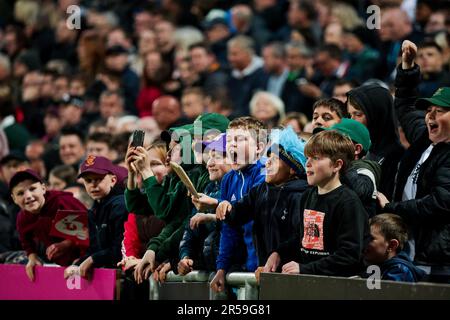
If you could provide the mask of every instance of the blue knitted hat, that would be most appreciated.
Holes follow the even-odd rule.
[[[269,152],[275,152],[276,149],[278,149],[278,156],[287,164],[296,171],[297,174],[301,174],[305,172],[306,160],[307,160],[304,154],[304,148],[306,143],[299,138],[291,126],[289,126],[285,129],[281,130],[277,129],[272,131],[271,136],[271,147],[269,148]]]

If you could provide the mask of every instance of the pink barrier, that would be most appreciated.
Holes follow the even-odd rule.
[[[0,265],[0,300],[114,300],[115,296],[116,278],[116,270],[112,269],[95,269],[91,280],[86,280],[79,277],[73,277],[68,279],[64,279],[64,267],[35,267],[35,281],[31,282],[28,278],[25,271],[25,266],[21,265]]]

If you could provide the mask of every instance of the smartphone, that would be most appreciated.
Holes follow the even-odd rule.
[[[133,134],[131,145],[132,147],[136,147],[140,146],[142,147],[144,142],[145,132],[142,130],[135,130]]]

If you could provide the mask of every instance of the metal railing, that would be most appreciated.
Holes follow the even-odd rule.
[[[165,283],[160,283],[156,281],[151,277],[150,280],[150,300],[159,300],[161,296],[161,291],[165,290],[169,287],[175,285],[180,285],[188,283],[193,284],[203,284],[191,291],[192,297],[195,298],[195,293],[201,291],[205,294],[203,290],[208,290],[208,294],[209,300],[223,300],[228,298],[227,293],[225,292],[217,293],[210,289],[209,285],[215,274],[214,272],[198,271],[193,271],[184,276],[178,275],[170,271],[166,277]],[[235,289],[238,300],[258,300],[258,285],[254,273],[238,272],[234,272],[226,275],[226,282],[228,286]],[[174,288],[170,293],[177,295],[181,291]],[[174,295],[174,299],[181,298]]]

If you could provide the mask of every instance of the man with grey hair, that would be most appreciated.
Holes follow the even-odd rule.
[[[268,76],[263,69],[263,60],[254,54],[254,44],[252,39],[246,36],[239,35],[233,38],[227,43],[227,53],[228,59],[231,69],[231,75],[227,85],[230,97],[234,104],[234,112],[236,116],[247,115],[249,114],[249,102],[253,94],[258,90],[264,89],[267,85]]]

